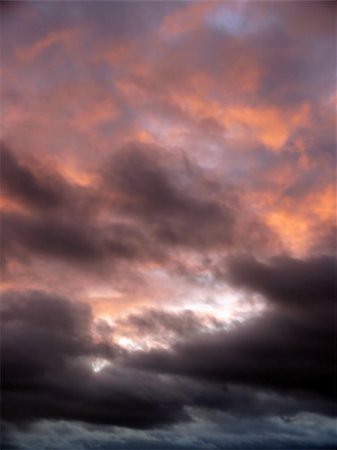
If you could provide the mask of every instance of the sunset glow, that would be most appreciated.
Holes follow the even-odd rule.
[[[336,396],[334,391],[336,266],[336,12],[334,1],[135,1],[15,0],[1,2],[1,281],[2,449],[166,449],[333,449],[337,440],[334,425]]]

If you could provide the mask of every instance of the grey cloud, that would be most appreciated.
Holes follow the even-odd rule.
[[[181,341],[176,344],[169,350],[155,350],[130,354],[125,364],[157,372],[174,374],[226,384],[231,383],[257,387],[300,398],[317,398],[317,410],[329,414],[333,414],[333,400],[335,391],[334,374],[335,349],[334,344],[335,322],[334,313],[336,294],[335,272],[336,262],[334,258],[321,258],[304,261],[299,261],[284,257],[268,267],[253,260],[232,262],[229,279],[237,286],[260,293],[266,297],[268,308],[261,316],[246,321],[228,330]]]
[[[41,208],[51,208],[59,206],[65,202],[64,192],[60,189],[60,185],[55,187],[55,180],[46,179],[42,180],[32,171],[30,167],[20,163],[9,149],[2,145],[1,148],[1,183],[2,189],[5,193],[9,193],[13,197],[28,203],[31,206]]]

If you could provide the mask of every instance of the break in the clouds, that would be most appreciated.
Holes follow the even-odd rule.
[[[335,429],[336,186],[335,131],[336,81],[335,2],[251,2],[231,1],[2,2],[1,35],[2,93],[1,180],[1,347],[2,449],[126,448],[334,448],[337,440]]]

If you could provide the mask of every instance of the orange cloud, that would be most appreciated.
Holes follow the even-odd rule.
[[[40,54],[54,44],[59,43],[68,48],[72,49],[78,41],[77,39],[83,31],[74,28],[72,29],[63,30],[55,32],[54,31],[49,33],[31,46],[20,48],[17,49],[16,54],[18,60],[27,63],[32,61],[37,58]]]
[[[86,108],[81,109],[77,109],[74,116],[71,121],[72,125],[83,131],[88,130],[97,125],[103,122],[113,120],[117,117],[118,113],[118,108],[114,102],[111,98],[103,98],[105,99],[94,101],[91,99],[87,102],[89,103]]]
[[[303,255],[309,250],[316,228],[328,223],[335,223],[336,219],[336,194],[334,186],[328,186],[321,189],[317,189],[300,198],[293,199],[289,198],[283,199],[279,202],[277,192],[273,192],[251,195],[251,201],[255,196],[263,218],[265,222],[281,239],[286,248],[296,255]]]
[[[58,167],[58,172],[67,180],[71,183],[76,184],[80,186],[84,186],[88,187],[94,184],[96,180],[96,178],[94,174],[82,171],[74,164],[67,162],[67,164],[55,161],[55,163]]]
[[[216,2],[204,1],[194,2],[193,4],[174,12],[170,15],[165,18],[161,26],[159,31],[163,36],[167,36],[169,37],[184,34],[191,31],[199,26],[206,14],[216,6]]]
[[[292,132],[298,127],[308,122],[309,118],[309,108],[307,104],[300,105],[294,111],[289,111],[283,110],[275,106],[256,106],[242,105],[238,106],[232,105],[226,105],[214,100],[210,100],[201,93],[196,95],[191,93],[180,93],[172,93],[172,100],[191,116],[199,120],[203,118],[212,118],[224,126],[233,137],[246,134],[254,136],[270,149],[276,151],[282,147]]]
[[[0,210],[6,212],[14,212],[25,213],[29,212],[29,208],[28,210],[23,203],[19,202],[12,198],[4,196],[5,195],[1,194],[0,199]]]

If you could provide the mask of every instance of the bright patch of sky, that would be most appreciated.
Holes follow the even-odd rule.
[[[267,14],[263,16],[263,20],[257,17],[252,18],[240,5],[234,5],[230,2],[226,5],[222,5],[210,13],[205,22],[214,29],[228,33],[232,35],[246,35],[258,31],[270,25],[270,19]]]

